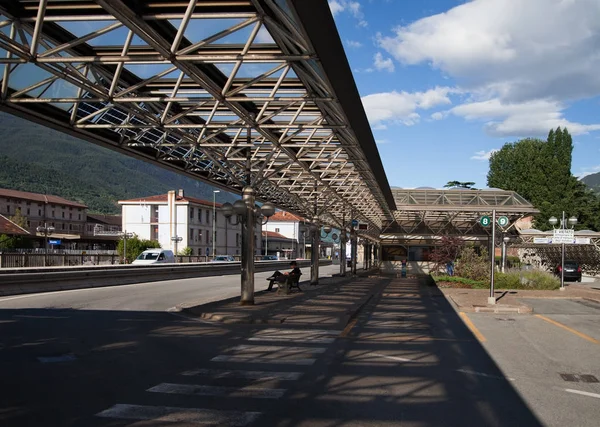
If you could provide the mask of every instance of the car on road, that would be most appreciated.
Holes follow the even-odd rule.
[[[262,256],[261,260],[278,260],[279,258],[275,255],[266,255]]]
[[[227,255],[219,255],[221,256],[217,256],[211,261],[214,262],[231,262],[235,261],[235,258],[233,256]]]
[[[581,267],[577,261],[571,260],[565,260],[564,265],[564,281],[571,280],[581,282],[582,278],[582,272]],[[561,272],[562,266],[559,264],[555,269],[555,274],[559,277],[561,276]]]
[[[131,264],[138,265],[144,265],[162,263],[175,263],[175,259],[173,251],[157,248],[153,249],[148,249],[142,252]]]

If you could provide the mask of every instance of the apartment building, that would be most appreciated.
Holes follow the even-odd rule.
[[[187,247],[191,248],[192,255],[207,256],[212,256],[214,247],[214,255],[241,255],[241,225],[236,223],[236,217],[228,219],[221,212],[221,203],[194,198],[184,195],[184,190],[170,191],[166,194],[128,200],[118,201],[122,208],[122,228],[127,232],[135,233],[138,237],[159,242],[162,248],[169,249],[178,252]],[[255,255],[261,255],[261,227],[258,223],[255,232]]]

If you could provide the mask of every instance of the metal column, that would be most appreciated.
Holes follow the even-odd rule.
[[[357,268],[357,237],[355,233],[352,233],[351,238],[351,273],[356,276]]]
[[[313,230],[311,230],[311,276],[310,285],[318,285],[319,273],[319,250],[320,232],[320,228],[317,227]]]
[[[346,272],[346,262],[347,264],[346,255],[346,244],[347,242],[346,231],[342,230],[341,232],[340,241],[340,275],[345,276]]]
[[[255,243],[254,235],[255,233],[255,211],[254,213],[255,199],[252,187],[247,186],[243,188],[242,198],[247,206],[247,210],[242,222],[241,275],[241,305],[254,305],[254,265]]]

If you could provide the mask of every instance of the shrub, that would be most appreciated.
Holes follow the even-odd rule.
[[[509,289],[532,290],[552,290],[560,288],[560,282],[556,277],[549,273],[541,271],[535,271],[529,271],[502,273],[496,273],[495,278],[495,289]]]
[[[482,288],[489,287],[489,282],[485,281],[479,281],[461,277],[453,276],[441,275],[436,276],[432,276],[436,283],[443,282],[463,283],[464,284],[470,285],[474,288]]]
[[[455,268],[455,275],[465,278],[480,281],[489,280],[490,274],[490,265],[488,254],[486,249],[482,249],[480,254],[478,255],[473,247],[465,247],[462,251],[459,259]]]
[[[126,247],[127,251],[126,256],[128,262],[130,262],[137,258],[144,250],[151,248],[161,248],[160,244],[156,241],[139,239],[136,234],[135,236],[127,239]],[[124,243],[122,238],[117,245],[117,250],[120,258],[123,258],[123,251]]]
[[[193,249],[189,247],[184,247],[184,248],[179,251],[178,251],[177,255],[186,256],[191,256],[193,253]]]

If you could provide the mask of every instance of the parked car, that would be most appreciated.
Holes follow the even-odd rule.
[[[234,257],[229,255],[221,255],[217,256],[211,261],[216,262],[230,262],[235,261]]]
[[[132,263],[138,265],[142,264],[149,265],[147,264],[168,263],[175,263],[175,259],[173,251],[157,248],[153,249],[148,249],[142,252]]]
[[[278,260],[279,258],[275,255],[266,255],[262,256],[261,260]]]
[[[581,282],[582,278],[582,271],[580,266],[577,261],[571,260],[565,260],[564,265],[564,281],[571,280]],[[555,269],[555,273],[559,278],[561,275],[561,265],[559,264]]]

